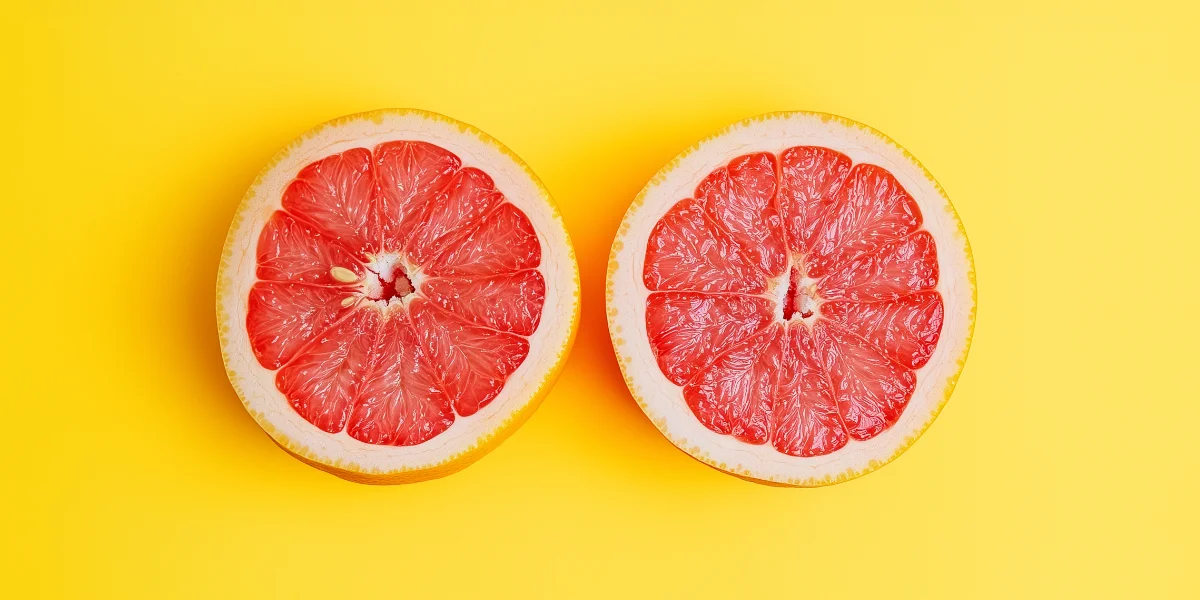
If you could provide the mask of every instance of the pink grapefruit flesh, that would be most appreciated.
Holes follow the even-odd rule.
[[[392,141],[373,147],[348,149],[305,166],[285,190],[281,209],[273,214],[258,239],[258,282],[253,285],[246,325],[256,358],[263,367],[277,371],[275,384],[302,418],[328,433],[342,432],[367,444],[412,445],[423,443],[448,429],[457,417],[471,415],[493,400],[529,352],[528,340],[542,316],[545,281],[539,272],[540,246],[527,215],[507,202],[484,171],[466,166],[448,150],[426,142]]]
[[[826,147],[804,146],[738,157],[705,177],[691,198],[681,200],[657,224],[646,254],[643,278],[649,295],[646,316],[651,343],[664,375],[688,374],[675,378],[696,417],[710,429],[752,444],[771,444],[780,452],[802,456],[825,455],[842,447],[848,439],[866,440],[895,423],[912,393],[915,381],[911,369],[921,366],[939,341],[943,304],[936,290],[938,267],[933,239],[920,230],[920,209],[886,169],[871,165],[852,165],[849,157]],[[779,304],[760,295],[778,278],[786,278],[786,294]],[[732,303],[753,304],[757,299],[763,309],[755,312],[727,310]]]

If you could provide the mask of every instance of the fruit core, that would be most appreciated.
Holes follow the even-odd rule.
[[[782,303],[783,319],[787,321],[800,320],[810,320],[815,317],[820,301],[816,283],[802,276],[799,267],[793,266],[789,273],[787,289]]]
[[[406,301],[415,291],[416,287],[413,282],[412,277],[397,253],[385,253],[365,265],[366,271],[364,281],[363,292],[367,298],[389,304],[394,301]]]

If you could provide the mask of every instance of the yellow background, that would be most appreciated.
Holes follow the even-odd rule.
[[[3,533],[0,594],[9,597],[399,597],[492,595],[510,597],[1197,597],[1200,392],[1197,387],[1198,38],[1193,3],[1010,3],[984,12],[971,3],[903,4],[618,2],[587,10],[559,0],[514,9],[442,3],[239,2],[190,5],[33,2],[8,7],[1,27],[3,244]],[[643,416],[624,388],[607,338],[602,293],[607,249],[628,202],[658,168],[693,141],[737,119],[784,108],[834,112],[878,127],[918,156],[948,190],[970,234],[978,270],[979,308],[975,341],[956,393],[939,420],[908,453],[882,470],[846,484],[815,490],[766,488],[708,469],[672,447]],[[300,132],[338,115],[389,106],[431,109],[474,124],[503,141],[529,163],[555,195],[578,250],[585,302],[578,343],[562,378],[539,412],[501,448],[460,474],[430,483],[382,488],[351,484],[305,466],[276,448],[243,410],[222,370],[214,320],[214,280],[225,231],[244,190],[271,155]]]

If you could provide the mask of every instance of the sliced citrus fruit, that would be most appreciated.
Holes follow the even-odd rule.
[[[259,175],[239,207],[225,244],[218,277],[217,308],[221,343],[228,375],[249,413],[281,447],[306,462],[347,479],[371,483],[403,482],[445,475],[470,463],[503,439],[534,410],[558,374],[573,341],[579,314],[579,274],[567,232],[550,196],[526,165],[497,141],[474,128],[440,115],[416,110],[385,110],[345,117],[314,128],[281,151]]]
[[[842,481],[874,470],[904,452],[933,421],[949,397],[966,358],[974,323],[975,291],[972,256],[961,222],[940,186],[913,157],[881,133],[853,121],[824,113],[773,113],[738,123],[691,147],[662,169],[639,194],[623,219],[610,256],[606,294],[610,333],[627,385],[647,416],[672,443],[704,463],[751,480],[812,487]]]

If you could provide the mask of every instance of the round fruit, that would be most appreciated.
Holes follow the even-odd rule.
[[[345,117],[316,127],[278,153],[256,179],[238,209],[224,247],[217,284],[218,327],[227,373],[248,411],[277,444],[309,464],[351,480],[372,483],[397,483],[441,476],[462,468],[496,445],[530,415],[554,381],[573,343],[579,312],[579,279],[574,254],[560,215],[546,189],[518,157],[480,130],[437,114],[413,110],[384,110]]]
[[[610,333],[628,387],[649,418],[670,441],[703,463],[749,479],[790,485],[817,486],[851,479],[884,465],[908,448],[932,422],[949,397],[966,358],[974,323],[975,291],[972,257],[962,224],[940,186],[913,157],[881,133],[852,121],[824,113],[774,113],[737,123],[694,145],[661,170],[640,193],[626,214],[613,245],[608,272],[607,297]]]

